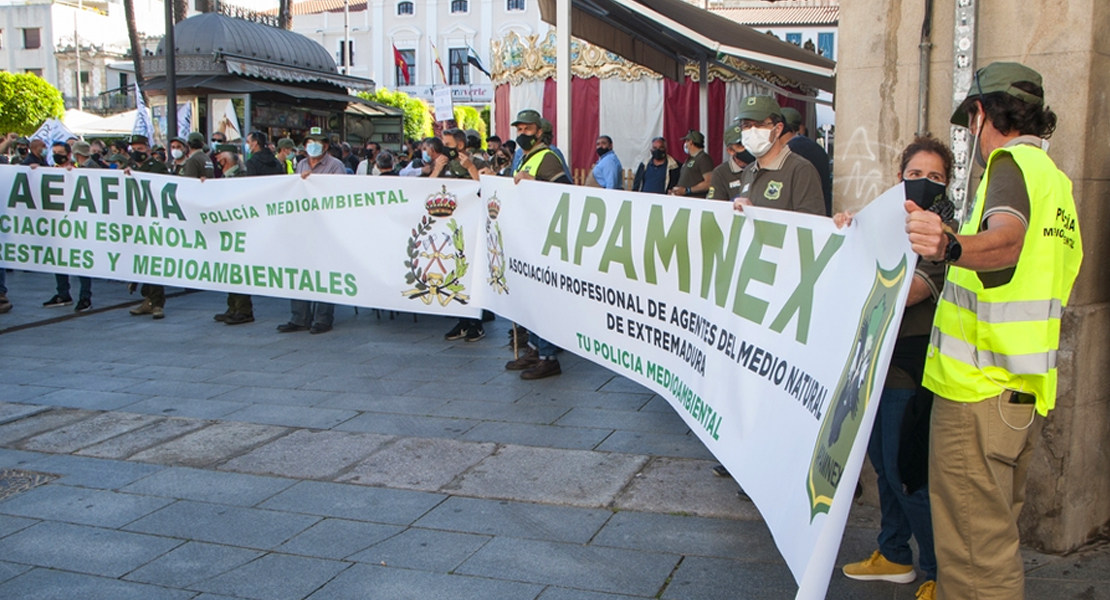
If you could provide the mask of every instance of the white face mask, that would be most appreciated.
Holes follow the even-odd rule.
[[[742,131],[742,144],[752,155],[758,158],[763,156],[769,151],[773,144],[771,137],[772,129],[765,129],[757,127],[752,127]]]
[[[171,156],[176,160],[181,159],[184,154],[184,151],[178,148],[173,148],[175,149],[171,149]]]
[[[323,145],[318,142],[309,142],[306,146],[306,151],[309,156],[314,158],[319,157],[323,154]]]

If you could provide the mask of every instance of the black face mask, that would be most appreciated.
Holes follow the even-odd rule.
[[[68,160],[68,156],[64,154],[53,154],[54,164],[59,165],[65,164]]]
[[[757,160],[755,156],[745,149],[745,150],[740,152],[733,155],[734,159],[735,160],[746,165],[756,161]]]
[[[140,163],[144,162],[147,158],[147,154],[142,152],[131,152],[130,156],[135,163]]]
[[[611,151],[611,149],[606,147],[599,147],[597,148],[596,149],[597,155],[600,157],[605,155],[606,154]]]
[[[521,134],[516,139],[517,145],[525,152],[530,151],[535,144],[538,137],[531,135]]]
[[[445,148],[445,153],[449,160],[453,160],[457,159],[458,155],[457,149],[453,148]]]
[[[28,148],[24,147],[19,147],[21,148],[17,148],[17,153],[21,156],[26,156],[29,152]]]
[[[926,178],[904,180],[904,186],[906,195],[906,199],[913,201],[920,207],[925,210],[929,210],[933,205],[946,200],[946,185],[932,181]]]
[[[667,155],[666,151],[662,149],[652,149],[651,154],[652,158],[656,160],[663,160]]]

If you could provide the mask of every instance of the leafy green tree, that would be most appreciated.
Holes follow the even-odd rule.
[[[406,139],[421,139],[432,135],[432,118],[428,104],[422,100],[410,96],[406,93],[399,91],[392,91],[381,86],[374,93],[360,92],[359,97],[384,105],[402,109],[404,113],[404,131]]]
[[[471,106],[457,106],[454,106],[454,115],[458,128],[465,130],[472,129],[478,131],[483,142],[483,148],[486,147],[485,140],[488,129],[486,123],[481,117],[478,110]]]
[[[60,119],[64,114],[64,103],[62,93],[39,76],[24,73],[16,74],[0,71],[0,132],[13,132],[26,136],[34,133],[43,122],[50,118]]]
[[[490,105],[485,105],[480,111],[481,117],[486,126],[487,133],[492,131],[491,118],[491,109]]]

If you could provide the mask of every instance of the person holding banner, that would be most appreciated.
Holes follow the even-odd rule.
[[[307,158],[297,163],[295,170],[304,180],[313,174],[346,174],[346,167],[340,160],[329,154],[330,137],[318,127],[313,127],[305,140]],[[332,330],[335,304],[302,300],[291,300],[292,319],[287,323],[278,326],[277,331],[282,333],[303,331],[307,330],[312,334],[321,334]]]
[[[985,170],[959,234],[946,226],[939,216],[907,200],[906,230],[914,252],[926,259],[950,264],[947,280],[936,310],[922,383],[934,393],[929,449],[929,487],[938,566],[937,599],[1020,600],[1024,597],[1024,571],[1017,520],[1023,506],[1027,471],[1034,447],[1037,417],[1055,408],[1060,322],[1083,258],[1082,242],[1071,182],[1043,149],[1057,125],[1057,116],[1046,106],[1041,74],[1022,64],[995,62],[977,71],[966,97],[950,119],[953,124],[968,128],[974,138],[972,156]]]
[[[711,200],[724,200],[731,201],[740,191],[742,173],[747,166],[757,160],[743,147],[742,138],[743,131],[738,121],[725,130],[726,149],[730,158],[713,170],[707,198]]]
[[[756,160],[742,172],[739,193],[731,194],[737,211],[748,205],[760,206],[827,216],[819,175],[811,163],[791,151],[784,136],[786,124],[778,102],[771,96],[754,95],[743,98],[737,120],[741,129],[741,144]]]
[[[869,559],[843,566],[844,575],[855,580],[910,583],[916,580],[909,540],[911,536],[917,540],[919,551],[918,563],[926,577],[915,596],[919,600],[934,600],[937,571],[927,480],[928,425],[932,396],[921,384],[930,331],[937,302],[944,284],[945,265],[919,259],[914,274],[868,447],[868,455],[876,472],[881,514],[878,548]],[[938,203],[952,204],[946,197],[946,186],[952,175],[954,157],[947,146],[931,136],[917,137],[902,153],[898,180],[905,182],[906,198],[927,209]],[[839,212],[833,219],[841,229],[851,222],[851,214]]]
[[[20,163],[20,165],[27,166],[49,166],[49,163],[45,157],[46,143],[42,140],[37,138],[30,141],[29,146],[29,151],[27,155]]]

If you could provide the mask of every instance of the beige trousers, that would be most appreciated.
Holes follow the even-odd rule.
[[[1020,547],[1017,520],[1024,502],[1026,475],[1033,448],[1033,427],[1026,427],[1033,417],[1034,405],[1009,403],[1009,393],[973,404],[956,402],[937,396],[932,408],[929,469],[929,485],[938,572],[937,600],[1022,600],[1024,596],[1024,570]]]

